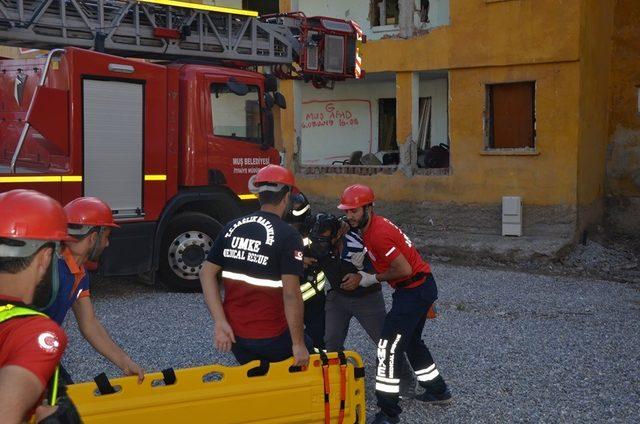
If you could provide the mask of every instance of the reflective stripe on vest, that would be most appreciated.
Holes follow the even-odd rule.
[[[252,285],[264,287],[281,288],[284,286],[281,280],[277,280],[263,279],[254,277],[244,274],[236,273],[228,271],[222,271],[222,277],[235,280],[244,282]]]
[[[323,291],[326,283],[327,282],[325,274],[321,270],[316,276],[315,283],[315,287],[311,282],[307,282],[301,285],[301,289],[303,301],[305,301],[309,299],[315,295]]]

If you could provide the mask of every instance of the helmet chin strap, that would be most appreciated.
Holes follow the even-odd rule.
[[[98,251],[102,236],[104,231],[104,227],[99,227],[96,240],[88,257],[89,260],[93,261],[97,260],[97,256],[99,256],[99,251]]]
[[[51,307],[54,303],[56,301],[59,289],[59,281],[58,260],[59,256],[57,252],[58,252],[58,243],[56,243],[56,248],[52,256],[51,271],[51,282],[50,297],[48,302],[46,306],[42,307],[35,308],[40,311],[44,311]]]

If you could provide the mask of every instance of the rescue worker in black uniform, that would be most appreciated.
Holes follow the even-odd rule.
[[[277,165],[268,165],[260,170],[249,182],[249,189],[257,194],[262,208],[257,212],[231,221],[221,230],[200,273],[200,278],[206,303],[215,322],[215,344],[218,350],[225,352],[232,351],[240,365],[256,359],[272,362],[282,361],[293,356],[295,366],[307,366],[312,341],[304,335],[303,320],[303,304],[300,289],[300,277],[303,273],[303,247],[300,235],[282,219],[286,214],[289,204],[291,192],[295,189],[295,178],[289,170]],[[224,282],[224,301],[223,303],[218,281]]]
[[[314,265],[316,260],[311,256],[309,234],[310,224],[313,219],[311,212],[311,207],[306,197],[301,193],[297,193],[291,196],[292,207],[285,220],[298,230],[303,239],[305,272],[301,281],[301,291],[304,304],[304,319],[305,333],[312,339],[314,347],[320,349],[325,349],[325,288],[326,278],[321,269]]]

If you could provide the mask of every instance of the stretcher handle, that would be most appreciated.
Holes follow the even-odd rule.
[[[111,384],[108,378],[104,372],[96,376],[94,380],[101,395],[106,395],[116,393],[115,388]]]
[[[166,386],[175,384],[177,380],[175,372],[173,368],[168,368],[161,371],[163,375],[164,382]]]

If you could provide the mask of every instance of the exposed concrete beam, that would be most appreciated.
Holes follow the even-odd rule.
[[[414,34],[415,27],[414,22],[415,0],[398,0],[399,8],[399,36],[402,38],[411,38]]]

